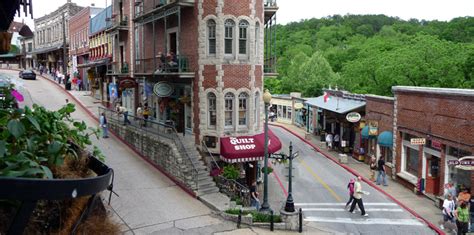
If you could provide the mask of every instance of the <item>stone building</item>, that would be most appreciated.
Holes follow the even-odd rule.
[[[471,189],[473,193],[473,186],[474,174],[472,174],[473,167],[474,139],[474,89],[458,89],[394,86],[392,90],[395,96],[394,107],[394,146],[396,158],[395,166],[399,181],[412,188],[416,187],[427,195],[435,197],[443,195],[443,187],[448,182],[453,182],[458,188],[462,185]]]
[[[70,41],[69,50],[71,70],[72,75],[77,78],[81,80],[81,87],[85,90],[89,90],[89,82],[87,78],[87,72],[85,67],[78,68],[78,64],[87,64],[89,60],[89,32],[90,20],[100,12],[104,9],[102,8],[93,7],[86,7],[73,16],[69,20],[69,30],[68,32]]]
[[[41,65],[50,71],[53,69],[59,69],[60,73],[64,73],[63,69],[67,64],[67,60],[64,65],[63,60],[68,58],[69,33],[69,18],[83,9],[83,7],[77,5],[69,0],[67,0],[67,3],[63,5],[53,12],[39,18],[34,19],[35,29],[35,48],[34,53],[36,56],[35,60],[37,66]]]
[[[171,1],[140,1],[134,5],[133,30],[122,34],[134,39],[134,44],[129,48],[124,48],[126,61],[129,50],[133,62],[130,75],[137,82],[139,90],[134,95],[139,101],[148,105],[152,111],[152,117],[158,121],[174,125],[179,133],[193,134],[195,143],[200,145],[204,142],[210,151],[217,154],[221,153],[221,139],[228,137],[251,136],[262,133],[263,129],[262,114],[264,105],[262,100],[264,72],[274,72],[271,52],[267,57],[268,61],[264,62],[264,34],[267,29],[269,33],[275,24],[275,15],[278,8],[274,1],[256,0],[237,1],[233,0],[179,0]],[[123,1],[127,13],[128,1]],[[266,49],[271,50],[270,43]]]

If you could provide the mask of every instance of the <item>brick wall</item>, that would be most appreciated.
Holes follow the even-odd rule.
[[[222,67],[224,71],[223,81],[225,89],[226,88],[233,88],[237,90],[237,89],[244,88],[250,88],[249,84],[250,80],[249,73],[250,69],[250,65],[223,65]]]
[[[217,74],[217,70],[215,65],[204,65],[203,75],[204,79],[202,86],[204,90],[211,88],[217,88],[217,83],[216,78]]]
[[[251,0],[224,0],[224,5],[222,10],[225,15],[233,15],[237,16],[241,15],[245,15],[249,16],[251,14],[251,10],[249,7]]]
[[[386,98],[379,98],[375,96],[366,96],[366,120],[372,120],[378,122],[379,133],[384,131],[388,131],[392,132],[393,128],[393,100],[389,100]]]
[[[83,40],[87,41],[88,42],[89,25],[90,15],[90,8],[86,7],[73,16],[69,19],[69,40],[70,38],[69,47],[69,51],[70,55],[75,55],[84,53],[88,51],[88,47],[83,47],[82,41],[80,40],[81,36],[77,39],[79,44],[77,49],[73,50],[73,46],[76,34],[86,32],[84,36],[83,35]]]

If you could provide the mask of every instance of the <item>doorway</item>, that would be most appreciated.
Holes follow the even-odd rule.
[[[176,29],[170,31],[173,31],[169,33],[168,36],[168,53],[171,52],[176,53],[174,54],[178,55],[177,46],[177,34]]]

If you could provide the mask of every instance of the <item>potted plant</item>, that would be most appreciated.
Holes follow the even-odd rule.
[[[98,129],[88,128],[84,122],[72,119],[71,115],[75,109],[74,104],[69,104],[56,111],[50,111],[35,104],[32,108],[27,107],[20,109],[5,105],[0,108],[0,234],[26,234],[69,233],[96,234],[104,231],[110,234],[115,234],[119,232],[118,226],[107,216],[100,199],[99,192],[111,187],[111,182],[113,171],[102,162],[103,156],[97,148],[93,146],[93,152],[89,153],[86,149],[91,145],[90,136],[97,136]],[[0,102],[13,102],[10,93],[6,93],[7,98]]]

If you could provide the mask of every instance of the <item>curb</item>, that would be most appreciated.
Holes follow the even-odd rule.
[[[281,128],[292,134],[304,142],[312,147],[321,154],[327,158],[343,168],[353,174],[353,175],[362,177],[363,181],[365,182],[398,204],[403,208],[419,219],[426,223],[429,227],[437,233],[441,235],[445,235],[445,232],[440,229],[430,222],[422,217],[417,213],[411,209],[406,206],[398,200],[374,184],[369,180],[362,176],[357,172],[351,168],[340,163],[336,160],[324,152],[318,147],[301,136],[295,132],[291,130],[286,127],[275,124],[270,124],[269,122],[269,125]]]
[[[194,198],[198,198],[197,197],[196,193],[187,188],[183,183],[178,181],[168,173],[160,166],[159,166],[147,158],[136,150],[129,144],[123,139],[116,134],[116,133],[111,130],[109,130],[110,133],[114,135],[114,137],[124,144],[136,154],[168,178],[181,188],[187,193]],[[60,88],[64,93],[75,101],[85,112],[93,119],[97,122],[99,122],[99,120],[83,103],[59,84],[48,78],[41,75],[37,76],[40,77],[54,84]]]

